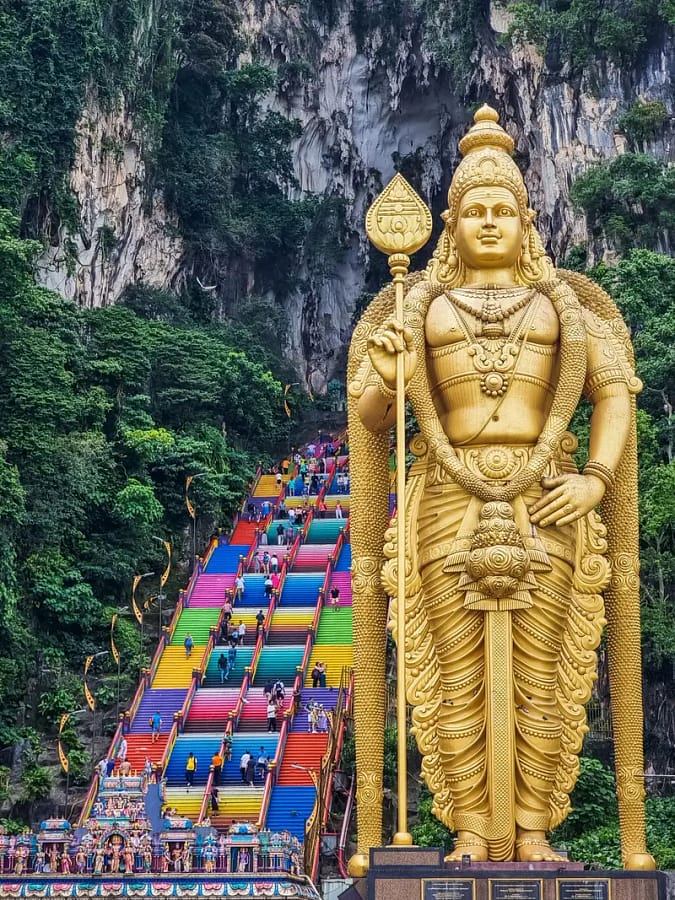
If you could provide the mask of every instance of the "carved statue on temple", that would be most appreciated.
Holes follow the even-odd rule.
[[[397,599],[397,532],[389,523],[389,435],[396,413],[396,357],[403,355],[405,393],[419,425],[405,491],[405,634],[394,634],[405,653],[407,699],[435,815],[458,835],[452,859],[536,861],[557,860],[546,835],[568,815],[586,723],[584,705],[590,697],[603,625],[608,624],[609,663],[624,866],[653,868],[645,847],[638,574],[635,397],[641,386],[634,373],[629,333],[611,297],[582,275],[553,268],[536,229],[523,178],[511,156],[514,144],[491,109],[483,106],[459,147],[463,157],[451,181],[442,234],[427,270],[406,276],[402,321],[395,319],[392,284],[374,299],[354,329],[348,371],[352,487],[351,519],[356,681],[355,698],[359,851],[352,871],[364,871],[368,848],[381,844],[386,595]],[[573,459],[577,439],[567,430],[582,396],[591,403],[589,459],[580,473]]]

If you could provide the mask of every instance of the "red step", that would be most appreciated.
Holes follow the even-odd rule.
[[[230,543],[234,545],[250,545],[253,540],[257,526],[257,522],[239,521],[234,531],[230,540]]]
[[[168,740],[168,734],[161,734],[156,742],[152,744],[151,734],[148,733],[126,734],[127,744],[127,759],[131,765],[132,773],[139,773],[143,771],[147,757],[151,763],[157,763],[162,759]]]
[[[312,779],[306,769],[313,769],[318,772],[320,768],[322,758],[327,749],[328,735],[324,734],[292,734],[288,736],[281,766],[277,782],[278,785],[290,785],[313,786]],[[303,768],[293,768],[293,763]]]

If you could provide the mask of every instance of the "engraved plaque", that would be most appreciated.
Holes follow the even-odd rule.
[[[422,879],[422,900],[475,900],[475,880],[471,878],[450,878],[446,879]]]
[[[595,878],[561,879],[557,879],[557,896],[558,900],[611,900],[610,880],[606,878]]]
[[[542,900],[543,892],[541,880],[531,879],[501,879],[490,881],[490,900]]]

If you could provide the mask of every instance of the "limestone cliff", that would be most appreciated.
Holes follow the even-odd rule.
[[[278,86],[269,106],[300,121],[303,129],[292,150],[299,191],[340,199],[344,213],[333,237],[341,252],[319,259],[307,245],[298,256],[296,287],[279,301],[286,305],[290,326],[287,351],[302,378],[318,393],[339,369],[357,304],[374,282],[368,275],[370,255],[362,232],[366,207],[399,167],[410,177],[437,214],[441,212],[459,141],[477,101],[488,100],[499,109],[504,123],[517,140],[517,149],[541,230],[554,257],[561,258],[573,245],[588,240],[584,218],[569,204],[571,181],[591,163],[615,156],[624,149],[625,139],[617,128],[618,118],[638,98],[663,101],[671,118],[674,110],[670,73],[675,69],[675,47],[666,36],[631,68],[619,68],[602,61],[575,73],[559,61],[545,59],[533,44],[514,42],[509,36],[509,10],[496,3],[482,7],[481,42],[472,55],[466,79],[455,83],[432,49],[421,3],[394,29],[371,21],[367,28],[356,28],[357,1],[319,6],[270,0],[243,0],[241,30],[249,44],[241,60],[256,58],[278,70]],[[81,231],[51,248],[42,261],[42,280],[79,302],[94,305],[115,302],[127,285],[141,283],[173,288],[185,274],[178,224],[167,211],[161,193],[144,185],[144,160],[131,117],[126,114],[102,115],[92,102],[82,117],[72,183],[82,210]],[[665,158],[672,156],[672,135],[668,128],[654,151]],[[258,273],[251,271],[247,284],[258,290]],[[591,256],[603,253],[602,245],[591,245]]]

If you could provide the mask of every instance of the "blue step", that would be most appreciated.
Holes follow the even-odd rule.
[[[285,579],[279,603],[284,607],[293,606],[316,606],[319,591],[323,585],[325,577],[325,573],[288,573]]]
[[[262,608],[264,613],[268,610],[269,601],[264,592],[264,588],[265,576],[246,573],[244,576],[244,590],[241,602],[236,599],[234,609],[233,618],[236,618],[236,610],[239,608],[249,608],[253,607]],[[283,560],[279,560],[281,566]]]
[[[236,571],[239,564],[239,557],[248,553],[249,549],[249,545],[223,545],[217,547],[213,552],[209,560],[205,570],[209,574],[223,574],[232,573]]]
[[[185,765],[190,752],[194,753],[198,762],[194,781],[195,785],[205,784],[208,777],[212,757],[222,744],[222,735],[218,734],[201,735],[197,734],[179,735],[173,748],[166,771],[167,782],[168,786],[180,786],[185,785]]]
[[[273,759],[276,753],[279,737],[278,733],[256,732],[234,733],[232,741],[232,757],[230,762],[225,762],[221,778],[221,784],[237,784],[242,783],[241,774],[239,766],[241,757],[247,749],[256,761],[261,752],[261,746],[264,750],[264,754]],[[258,778],[255,783],[259,782]]]
[[[315,787],[299,786],[275,786],[272,791],[265,824],[265,828],[273,832],[279,832],[286,829],[301,841],[304,839],[305,822],[309,818],[315,803]]]
[[[340,556],[334,568],[335,571],[348,571],[351,569],[352,557],[352,551],[351,544],[345,543],[342,547]]]

